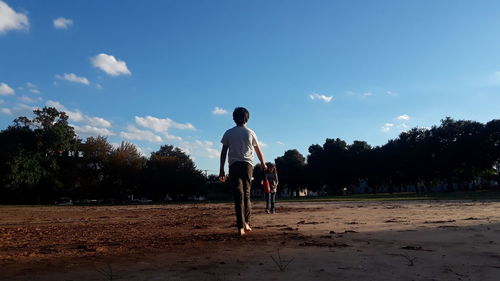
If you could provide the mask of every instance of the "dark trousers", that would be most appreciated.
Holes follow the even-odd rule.
[[[266,210],[273,212],[275,211],[275,204],[276,192],[268,192],[270,193],[265,193],[266,195]]]
[[[252,176],[253,172],[253,166],[246,162],[234,162],[229,168],[229,179],[230,185],[233,190],[234,195],[235,211],[237,221],[237,225],[238,229],[244,228],[245,223],[249,223],[251,218],[251,203],[250,199],[251,181]]]

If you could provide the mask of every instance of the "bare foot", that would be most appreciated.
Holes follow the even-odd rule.
[[[239,237],[240,236],[244,236],[245,234],[245,230],[242,228],[238,230]]]
[[[250,224],[246,223],[245,226],[244,230],[248,231],[252,231],[252,228],[248,225]]]

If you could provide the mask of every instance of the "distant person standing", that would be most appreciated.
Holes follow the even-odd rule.
[[[251,181],[253,173],[253,151],[254,149],[260,161],[263,170],[267,169],[264,158],[259,146],[256,134],[250,129],[245,126],[249,119],[249,114],[248,110],[242,107],[237,107],[233,113],[233,119],[236,124],[236,126],[226,131],[221,141],[222,145],[222,149],[220,159],[220,168],[219,179],[224,182],[226,179],[224,168],[227,155],[228,156],[229,170],[229,183],[234,193],[235,212],[237,221],[238,232],[240,236],[244,235],[246,231],[251,231],[250,223],[251,215],[251,206],[250,195]]]
[[[269,191],[271,192],[265,192],[266,198],[266,213],[270,214],[268,213],[274,214],[275,212],[275,207],[277,188],[279,182],[278,181],[278,176],[276,167],[274,164],[270,163],[271,164],[267,165],[267,170],[265,171],[265,175],[264,179],[268,181],[270,187]]]

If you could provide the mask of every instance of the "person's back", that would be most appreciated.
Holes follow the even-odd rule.
[[[244,126],[236,126],[226,131],[222,139],[222,144],[229,146],[228,153],[228,160],[229,166],[236,162],[240,161],[247,162],[251,164],[253,163],[253,147],[258,145],[257,137],[254,132],[250,129]]]
[[[234,194],[235,210],[238,230],[240,235],[245,234],[245,230],[250,231],[251,229],[249,225],[251,214],[250,189],[250,183],[253,173],[253,150],[255,150],[263,168],[266,168],[262,153],[259,147],[256,135],[253,131],[245,126],[249,118],[249,112],[245,108],[239,107],[233,111],[233,119],[237,126],[227,130],[221,140],[222,146],[220,161],[220,168],[219,179],[224,182],[226,178],[224,167],[227,155],[228,156],[229,168],[229,182]]]

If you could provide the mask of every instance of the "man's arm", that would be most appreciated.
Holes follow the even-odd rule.
[[[223,182],[224,182],[226,178],[225,177],[225,173],[224,168],[227,154],[228,148],[228,146],[224,145],[222,147],[220,158],[220,165],[219,180]]]
[[[260,160],[262,169],[265,170],[267,169],[262,151],[261,152],[260,148],[258,144],[254,146],[254,148],[256,152],[258,159]]]

